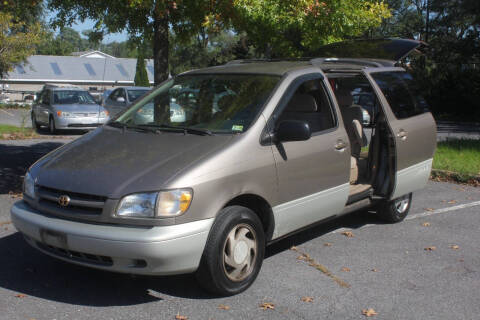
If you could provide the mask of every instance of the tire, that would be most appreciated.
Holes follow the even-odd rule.
[[[196,273],[197,280],[204,289],[214,294],[225,296],[237,294],[246,290],[255,280],[261,268],[265,251],[265,237],[261,221],[255,213],[246,207],[238,206],[232,206],[222,209],[215,221],[209,235],[203,254],[199,268]]]
[[[386,222],[391,223],[395,223],[403,221],[408,214],[411,206],[412,200],[412,193],[403,196],[389,201],[386,201],[379,206],[377,210],[377,213],[380,218]]]
[[[52,116],[50,116],[49,119],[49,126],[48,126],[50,134],[55,135],[57,132],[55,125],[55,122]]]
[[[36,118],[35,114],[33,113],[32,112],[31,118],[32,124],[32,128],[36,131],[38,132],[40,130],[40,126],[37,121]]]

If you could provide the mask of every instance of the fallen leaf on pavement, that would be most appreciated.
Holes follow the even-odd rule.
[[[16,294],[15,297],[20,298],[25,298],[27,295],[19,293],[20,294]]]
[[[188,317],[186,316],[180,315],[178,312],[177,315],[175,317],[176,320],[188,320]]]
[[[454,200],[450,200],[452,201],[449,201],[446,203],[450,204],[454,204],[458,201]]]
[[[431,226],[430,225],[430,223],[428,222],[424,222],[422,225],[422,226],[427,227]]]
[[[379,271],[375,268],[371,269],[372,272],[377,272]]]
[[[220,304],[218,307],[218,309],[225,310],[229,310],[230,308],[231,307],[223,304]]]
[[[21,192],[17,192],[9,191],[8,195],[13,199],[20,198],[22,197],[22,193]]]
[[[305,296],[301,298],[301,301],[306,302],[313,302],[313,297]]]
[[[341,271],[346,272],[350,272],[350,268],[346,267],[342,267],[341,270]]]
[[[368,309],[364,309],[362,310],[362,314],[366,316],[366,317],[370,317],[378,314],[374,309],[370,308]]]
[[[293,251],[298,251],[298,248],[295,246],[293,246],[289,249]]]
[[[460,249],[459,248],[459,246],[457,245],[450,245],[450,248],[456,250]]]
[[[435,246],[432,246],[424,248],[425,251],[432,251],[436,250],[436,247]]]
[[[272,309],[272,310],[275,309],[275,305],[273,303],[269,303],[265,302],[267,303],[262,303],[260,306],[263,310]]]
[[[328,247],[332,246],[332,243],[327,242],[323,244],[325,245],[324,246]]]
[[[430,211],[430,212],[435,210],[432,208],[425,208],[426,211]]]
[[[342,232],[342,235],[345,235],[347,237],[354,237],[354,234],[350,231],[349,231]]]

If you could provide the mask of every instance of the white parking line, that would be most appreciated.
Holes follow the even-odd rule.
[[[0,111],[2,111],[8,115],[9,115],[13,117],[14,115],[8,112],[3,109],[0,108]]]
[[[462,209],[471,207],[480,206],[480,201],[476,201],[474,202],[468,203],[454,206],[450,207],[442,208],[430,211],[426,211],[424,212],[411,215],[409,215],[404,219],[407,220],[411,220],[419,218],[433,215],[443,213],[454,211]],[[340,233],[353,230],[355,229],[347,228],[341,228],[335,230],[329,233]],[[367,224],[360,227],[361,228],[373,226],[377,224]]]
[[[468,203],[450,207],[443,208],[430,211],[426,211],[421,213],[410,215],[405,218],[405,220],[410,220],[422,217],[429,216],[435,214],[443,213],[471,207],[478,206],[480,205],[480,201],[476,201],[474,202]]]

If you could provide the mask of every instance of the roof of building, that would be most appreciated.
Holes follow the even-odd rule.
[[[85,57],[90,58],[117,58],[113,56],[112,56],[98,50],[90,50],[88,51],[83,51],[73,52],[72,51],[71,56]]]
[[[133,84],[136,70],[136,63],[137,59],[119,58],[93,58],[73,56],[57,56],[33,55],[28,58],[27,64],[21,65],[17,65],[3,80],[10,82],[18,82],[41,83],[49,82],[56,83],[70,83],[77,84],[88,83],[109,84],[116,83],[126,85]],[[154,75],[153,60],[146,60],[147,74],[150,82],[153,83]]]

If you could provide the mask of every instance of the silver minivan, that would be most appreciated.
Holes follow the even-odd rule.
[[[229,295],[241,292],[252,284],[260,270],[267,245],[314,224],[360,209],[371,208],[384,220],[391,223],[402,221],[410,209],[413,191],[424,187],[429,177],[436,144],[436,125],[410,75],[402,68],[394,66],[398,59],[422,43],[409,40],[388,40],[396,43],[376,42],[376,53],[382,52],[381,60],[370,56],[345,58],[331,51],[322,58],[293,61],[234,61],[222,66],[192,71],[167,80],[106,125],[54,151],[31,166],[25,176],[23,198],[11,208],[12,221],[29,244],[47,254],[69,262],[100,269],[134,274],[165,275],[195,272],[199,283],[208,290],[218,294]],[[377,106],[368,130],[363,128],[361,108],[353,103],[352,93],[359,88],[367,89],[374,95]],[[180,105],[187,116],[181,121],[172,118],[171,105]],[[151,114],[151,119],[138,115]],[[178,97],[185,92],[196,93]]]

